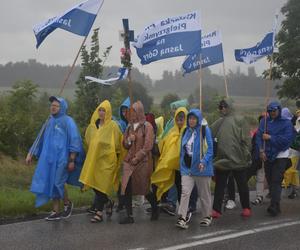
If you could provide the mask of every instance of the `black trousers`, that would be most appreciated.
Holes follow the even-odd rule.
[[[93,189],[95,193],[94,205],[96,209],[97,210],[102,212],[104,208],[104,206],[108,201],[109,200],[106,194],[103,193],[95,189]]]
[[[222,210],[222,206],[224,195],[224,191],[227,185],[228,179],[229,174],[231,173],[233,177],[237,184],[240,200],[243,209],[244,208],[250,208],[249,195],[249,191],[248,187],[246,169],[244,170],[235,170],[225,171],[219,170],[217,169],[215,174],[216,180],[215,190],[214,195],[213,209],[221,214]]]
[[[284,173],[288,166],[289,159],[287,158],[277,158],[276,160],[272,162],[268,161],[265,162],[265,172],[266,178],[271,196],[271,204],[276,205],[280,203],[282,187],[281,188],[282,181],[284,177]]]
[[[132,207],[132,185],[131,178],[130,178],[127,184],[124,195],[119,195],[119,206],[121,207],[125,206],[127,214],[127,216],[133,216]],[[154,211],[158,209],[158,203],[156,198],[156,194],[157,188],[155,185],[152,185],[152,191],[151,191],[145,196],[146,198],[149,202],[153,210]]]

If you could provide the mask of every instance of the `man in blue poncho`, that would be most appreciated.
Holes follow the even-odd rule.
[[[265,118],[262,119],[257,133],[256,140],[260,153],[260,157],[264,163],[266,179],[268,183],[271,196],[271,203],[267,210],[268,213],[272,216],[276,216],[281,212],[280,207],[280,199],[282,187],[281,186],[285,170],[289,167],[289,148],[294,138],[295,133],[291,121],[281,116],[281,105],[277,102],[271,102],[267,108],[269,114],[265,123]]]
[[[67,115],[68,104],[63,98],[51,96],[49,100],[51,104],[50,109],[50,117],[40,132],[37,138],[33,144],[26,158],[26,163],[31,164],[33,154],[38,158],[38,163],[32,181],[30,191],[36,194],[36,207],[42,206],[51,199],[53,200],[53,210],[47,218],[45,219],[51,221],[63,218],[67,218],[71,215],[73,206],[72,202],[68,198],[65,187],[65,183],[78,186],[82,185],[78,181],[84,157],[82,142],[78,129],[73,119]],[[61,214],[59,211],[60,200],[64,200],[64,210]]]

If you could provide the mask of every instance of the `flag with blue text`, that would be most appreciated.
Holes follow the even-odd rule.
[[[250,48],[244,49],[236,49],[235,52],[235,57],[236,61],[245,62],[243,63],[249,64],[253,63],[262,58],[269,55],[273,54],[275,47],[275,38],[278,21],[279,13],[276,13],[273,25],[272,31],[266,34],[264,38],[254,46]]]
[[[182,66],[184,73],[184,74],[192,72],[192,71],[200,69],[200,64],[202,69],[203,68],[211,66],[220,63],[224,61],[222,44],[221,35],[219,31],[215,31],[202,36],[201,43],[201,61],[199,52],[198,54],[189,55],[184,62]]]
[[[163,59],[172,57],[190,55],[197,52],[201,49],[199,45],[201,42],[201,29],[200,20],[198,12],[194,11],[187,14],[173,17],[169,17],[153,23],[144,28],[143,32],[139,35],[133,44],[136,49],[138,55],[141,60],[141,64],[146,64]]]
[[[264,57],[265,56],[270,55],[273,53],[274,45],[274,32],[270,32],[265,35],[265,36],[261,42],[257,43],[257,45],[250,48],[242,49],[236,49],[235,52],[235,57],[236,61],[238,61],[243,62],[247,64],[251,64]]]
[[[81,36],[87,36],[101,7],[104,1],[105,0],[89,0],[81,3],[77,5],[66,11],[62,14],[51,18],[46,21],[34,26],[33,30],[37,41],[36,48],[38,48],[45,38],[57,28],[63,29]]]

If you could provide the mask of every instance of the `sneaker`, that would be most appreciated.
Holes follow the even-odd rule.
[[[259,205],[263,203],[263,196],[257,196],[255,200],[251,202],[253,205]]]
[[[251,209],[247,208],[244,208],[241,214],[241,216],[246,217],[250,217],[252,213],[251,214]]]
[[[186,220],[181,217],[177,220],[177,221],[175,225],[180,228],[185,229],[189,228],[188,227]]]
[[[190,222],[192,216],[192,212],[190,210],[187,214],[186,219],[185,219],[187,223]]]
[[[212,212],[212,218],[218,219],[217,218],[221,217],[221,213],[218,212],[214,210]]]
[[[225,207],[227,208],[225,209],[233,209],[237,206],[236,205],[235,201],[231,200],[228,200],[226,203]]]
[[[176,207],[172,206],[174,205],[168,204],[167,205],[162,207],[162,210],[166,213],[172,216],[175,216],[176,211]]]
[[[210,216],[203,218],[200,223],[200,226],[203,227],[207,227],[211,225],[212,221],[212,217]]]
[[[65,205],[64,206],[64,211],[62,213],[62,218],[63,218],[65,219],[70,217],[72,213],[73,208],[73,204],[70,200],[69,203]]]
[[[46,217],[45,220],[50,221],[56,221],[61,219],[61,218],[60,214],[54,211],[52,211],[49,216]]]

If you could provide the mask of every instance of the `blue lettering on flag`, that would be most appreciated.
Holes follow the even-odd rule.
[[[184,62],[182,66],[184,73],[185,74],[200,69],[200,63],[202,68],[208,67],[222,62],[224,61],[222,44],[220,36],[220,34],[218,31],[214,31],[202,37],[201,50],[201,63],[200,60],[200,55],[199,53],[188,56]]]
[[[245,63],[250,64],[255,62],[265,56],[270,55],[273,53],[273,45],[274,33],[270,31],[263,39],[263,40],[253,47],[245,49],[236,49],[235,52],[235,57],[236,61],[244,62]]]
[[[89,0],[76,6],[71,9],[63,14],[63,15],[52,18],[41,24],[37,25],[33,29],[36,37],[37,43],[36,47],[38,48],[45,38],[57,28],[60,28],[75,34],[82,36],[87,36],[93,24],[98,12],[102,5],[103,0]]]
[[[138,55],[141,60],[141,64],[148,64],[152,62],[167,58],[179,56],[190,55],[198,52],[202,48],[198,45],[201,44],[201,28],[198,19],[197,11],[188,14],[176,17],[168,18],[161,20],[146,27],[143,32],[139,35],[134,44]]]

